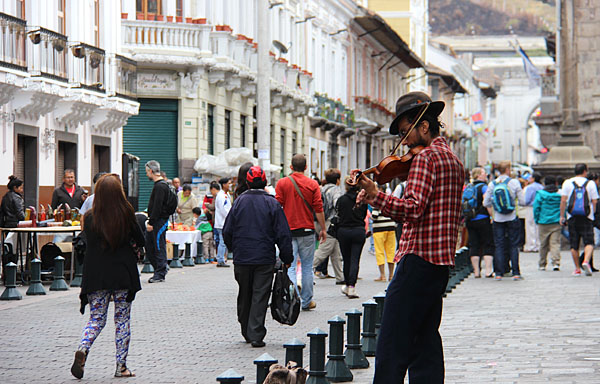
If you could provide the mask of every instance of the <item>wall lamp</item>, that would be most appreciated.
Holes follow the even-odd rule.
[[[347,28],[343,28],[345,29],[341,29],[333,33],[330,33],[329,36],[333,36],[344,32],[347,32]]]

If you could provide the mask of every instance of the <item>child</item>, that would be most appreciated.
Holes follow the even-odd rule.
[[[212,227],[205,214],[199,207],[194,207],[192,211],[194,218],[194,224],[196,228],[201,231],[203,246],[203,254],[206,259],[211,263],[215,257],[215,250],[216,248],[214,242]]]

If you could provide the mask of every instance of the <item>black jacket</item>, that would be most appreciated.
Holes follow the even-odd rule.
[[[72,198],[69,194],[65,188],[63,183],[60,187],[56,188],[53,193],[51,205],[54,210],[61,204],[68,204],[70,208],[81,208],[83,201],[82,202],[83,189],[79,185],[75,184],[75,190]]]
[[[88,303],[87,294],[99,290],[128,290],[128,295],[126,300],[130,302],[134,300],[136,292],[142,289],[141,288],[136,256],[133,250],[132,243],[142,247],[145,240],[138,223],[134,222],[125,241],[114,251],[106,245],[101,234],[95,231],[93,227],[93,216],[91,212],[84,217],[84,233],[86,241],[85,254],[83,265],[83,277],[80,298],[81,305],[80,311],[83,315],[85,307]]]
[[[357,193],[353,191],[348,191],[338,199],[336,206],[337,214],[339,218],[338,227],[365,227],[365,219],[367,212],[367,206],[365,203],[355,208]]]
[[[0,215],[2,215],[4,219],[3,227],[8,228],[13,228],[17,227],[19,221],[24,220],[25,216],[24,211],[24,204],[23,197],[16,192],[10,190],[3,196],[2,201],[0,207]]]
[[[292,241],[290,229],[282,207],[276,199],[263,190],[251,189],[241,194],[235,201],[225,221],[223,229],[223,237],[228,249],[233,252],[233,264],[247,265],[275,264],[276,259],[275,244],[277,244],[280,252],[279,256],[284,264],[290,264],[293,260]]]
[[[148,223],[152,226],[160,220],[168,220],[170,213],[167,209],[167,204],[168,194],[172,193],[169,186],[165,181],[161,179],[155,182],[152,190],[150,198],[148,204]]]

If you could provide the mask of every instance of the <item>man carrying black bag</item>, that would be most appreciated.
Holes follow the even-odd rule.
[[[247,173],[246,181],[250,189],[240,195],[235,201],[232,208],[227,217],[223,229],[223,237],[226,245],[233,253],[234,274],[239,287],[239,291],[237,299],[237,312],[242,334],[247,343],[251,343],[253,347],[265,347],[264,338],[266,334],[265,321],[267,308],[273,280],[273,273],[276,260],[275,244],[279,247],[281,261],[288,266],[293,260],[291,232],[281,205],[275,198],[264,191],[266,184],[266,176],[263,170],[257,166],[253,166]]]

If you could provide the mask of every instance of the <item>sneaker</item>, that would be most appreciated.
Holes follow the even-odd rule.
[[[571,274],[574,276],[581,276],[581,270],[576,270]]]
[[[538,270],[543,271],[547,270],[546,269],[546,266],[540,266],[539,265]]]
[[[589,264],[590,263],[584,263],[583,262],[582,267],[584,271],[586,276],[591,276],[592,274],[591,268]]]
[[[348,293],[348,286],[346,285],[344,285],[341,289],[342,294],[347,295]]]
[[[519,275],[515,275],[511,278],[513,278],[513,281],[518,281],[523,280],[523,277]]]
[[[319,271],[315,271],[314,274],[317,277],[321,279],[326,279],[327,277],[328,276]]]
[[[302,310],[304,311],[308,311],[313,309],[317,306],[315,301],[311,300],[307,307],[303,307]]]
[[[224,267],[227,268],[231,266],[227,264],[224,262],[220,262],[222,263],[217,263],[216,267],[220,267],[222,268]]]
[[[351,286],[347,288],[347,297],[352,299],[353,298],[357,298],[359,297],[356,291],[355,287]]]
[[[553,266],[553,271],[560,271],[560,267],[558,265],[554,265],[556,266]]]
[[[494,280],[499,281],[501,281],[503,277],[504,276],[496,275],[494,278]]]
[[[151,277],[150,279],[149,277],[148,283],[158,283],[163,282],[166,280],[163,278],[155,277]]]
[[[345,285],[345,281],[336,281],[335,284],[338,285]]]

